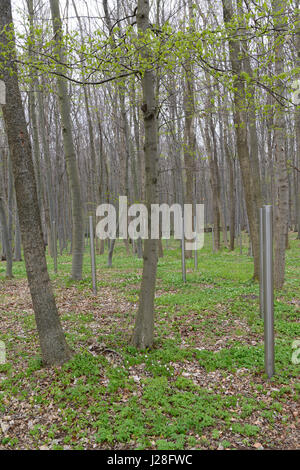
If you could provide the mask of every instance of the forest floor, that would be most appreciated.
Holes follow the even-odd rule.
[[[106,268],[106,255],[97,256],[98,294],[92,294],[88,247],[85,256],[83,281],[73,283],[69,278],[71,256],[65,255],[58,258],[58,274],[53,273],[53,261],[48,257],[48,266],[67,339],[74,352],[74,358],[62,367],[48,369],[42,368],[32,306],[26,279],[24,263],[14,263],[14,279],[5,281],[5,263],[0,263],[0,339],[6,344],[7,362],[0,366],[0,449],[145,449],[162,450],[181,449],[299,449],[299,380],[300,366],[294,363],[300,356],[293,348],[293,342],[300,337],[300,241],[290,233],[291,247],[287,252],[286,284],[283,290],[275,293],[275,333],[276,375],[269,381],[264,373],[263,323],[259,314],[259,287],[251,281],[252,263],[245,245],[241,256],[238,249],[232,253],[224,249],[218,254],[211,253],[211,241],[208,234],[204,249],[199,252],[197,272],[193,267],[193,260],[187,260],[187,284],[182,283],[178,242],[172,242],[159,261],[156,297],[155,346],[151,351],[139,352],[129,344],[137,307],[142,261],[132,256],[126,256],[124,246],[118,241],[112,268]]]

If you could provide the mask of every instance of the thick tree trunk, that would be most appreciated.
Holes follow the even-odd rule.
[[[157,112],[155,94],[155,79],[153,71],[146,70],[142,78],[143,100],[142,110],[144,115],[145,137],[145,146],[144,144],[145,158],[146,188],[146,204],[148,209],[149,221],[149,231],[151,226],[151,205],[158,202],[157,192],[158,176],[157,168],[158,164],[157,133]],[[143,267],[143,271],[139,303],[139,307],[136,319],[132,340],[132,344],[139,349],[151,348],[153,344],[154,320],[154,303],[157,263],[158,256],[157,249],[157,240],[153,240],[149,237],[144,244]],[[138,0],[137,17],[137,24],[141,38],[149,27],[149,0]],[[147,61],[148,55],[147,46],[142,49],[141,53]]]
[[[18,83],[16,66],[14,60],[15,52],[11,45],[11,41],[3,31],[5,27],[10,33],[12,21],[11,0],[2,0],[0,4],[0,44],[7,52],[6,61],[4,69],[4,80],[6,84],[6,104],[2,108],[12,163],[18,209],[27,275],[35,314],[43,361],[45,365],[61,364],[70,358],[71,354],[65,339],[59,318],[48,274],[44,248],[44,243],[42,231],[32,156],[32,152]],[[0,56],[3,65],[4,57]]]

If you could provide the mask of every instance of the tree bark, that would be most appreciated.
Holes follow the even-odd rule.
[[[286,139],[286,125],[284,111],[280,104],[276,104],[274,116],[274,149],[276,169],[276,197],[275,216],[274,257],[274,288],[281,289],[284,283],[285,271],[285,261],[286,239],[288,232],[289,191],[285,143]],[[275,74],[278,76],[284,72],[284,52],[281,35],[284,25],[282,20],[285,10],[285,2],[282,0],[273,0],[273,6],[276,56],[275,63]],[[278,78],[277,91],[280,95],[284,95],[284,90],[281,84],[281,79]]]
[[[247,117],[244,108],[244,101],[246,97],[245,87],[240,75],[242,71],[242,62],[240,59],[241,48],[240,41],[235,38],[229,40],[229,54],[232,68],[237,77],[234,81],[233,85],[234,89],[234,121],[236,132],[237,152],[240,163],[246,206],[254,257],[254,268],[253,279],[259,279],[259,233],[258,214],[257,199],[255,193],[255,188],[253,184],[253,179],[248,141],[247,132]],[[233,18],[234,14],[233,9],[232,0],[222,0],[223,6],[223,14],[225,23],[229,23]]]
[[[158,166],[157,132],[157,111],[155,95],[155,79],[153,71],[149,70],[145,70],[142,80],[143,98],[143,102],[142,109],[144,117],[145,136],[144,153],[145,157],[146,199],[146,203],[148,211],[148,225],[150,231],[151,223],[150,217],[151,213],[151,205],[158,202],[157,192],[158,176],[157,168]],[[157,253],[157,240],[153,240],[149,237],[144,243],[143,266],[143,271],[138,311],[135,324],[132,340],[132,344],[139,349],[151,348],[153,344],[154,320],[154,302],[158,254]],[[142,37],[149,27],[149,0],[138,0],[137,15],[137,24],[140,37]],[[147,46],[144,46],[141,51],[142,57],[147,61],[149,52],[148,54]]]
[[[67,170],[70,186],[72,210],[72,279],[79,280],[82,278],[82,270],[84,250],[84,223],[82,202],[79,175],[72,132],[71,113],[71,108],[67,85],[65,81],[62,77],[58,76],[57,81],[61,118],[63,129],[63,140],[66,162]],[[65,55],[62,44],[62,25],[59,7],[59,0],[50,0],[51,13],[52,17],[53,28],[58,53],[61,65],[65,60]],[[59,75],[62,71],[59,65],[56,70]]]
[[[61,364],[69,359],[71,355],[69,348],[66,342],[59,318],[48,274],[44,248],[44,244],[32,157],[32,150],[28,133],[18,82],[16,65],[14,60],[15,56],[15,47],[12,47],[5,31],[11,32],[12,19],[11,4],[10,0],[2,0],[0,4],[0,44],[7,53],[6,59],[0,54],[0,63],[4,68],[4,81],[6,85],[6,104],[2,108],[12,163],[17,202],[27,275],[35,314],[43,361],[45,365]]]
[[[184,133],[184,159],[186,179],[185,182],[185,194],[184,203],[193,205],[193,193],[195,177],[196,144],[195,125],[195,89],[193,73],[193,68],[190,59],[188,58],[185,63],[184,67],[185,71],[184,109],[185,120]],[[195,19],[194,14],[192,0],[188,0],[188,9],[189,13],[188,18],[190,23],[189,27],[193,31],[195,27],[194,23]],[[193,254],[193,250],[185,250],[185,256],[188,258],[192,258]]]
[[[300,105],[298,105],[295,114],[295,119],[296,141],[296,147],[295,164],[297,168],[300,168]],[[297,234],[297,239],[300,239],[300,172],[296,171],[295,181],[296,197],[296,219],[298,235]],[[299,0],[297,0],[296,5],[298,12],[296,19],[297,22],[296,25],[295,43],[296,49],[296,66],[300,68],[300,12],[299,10],[300,4]],[[300,74],[299,72],[298,77],[299,85],[300,83]],[[298,95],[299,98],[299,92]]]
[[[10,279],[11,278],[13,277],[12,268],[12,253],[11,242],[10,240],[8,226],[6,214],[4,201],[1,195],[0,196],[0,221],[2,229],[3,243],[4,243],[6,260],[6,278]]]

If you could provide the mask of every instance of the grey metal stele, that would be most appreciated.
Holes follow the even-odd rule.
[[[198,268],[198,260],[197,243],[197,219],[195,215],[194,218],[194,230],[196,234],[195,239],[194,259],[194,265],[196,271]]]
[[[95,253],[94,238],[93,217],[94,216],[89,216],[89,222],[90,240],[90,244],[91,264],[92,277],[93,293],[97,295],[97,291],[96,272]]]
[[[239,223],[239,239],[240,251],[240,255],[242,255],[243,251],[243,236],[241,226]]]
[[[53,254],[54,268],[54,272],[57,273],[57,236],[56,223],[54,220],[52,223],[52,230],[53,244],[52,242],[53,250]]]
[[[186,282],[186,272],[185,253],[185,235],[184,228],[185,224],[184,217],[184,211],[182,211],[182,225],[181,244],[181,255],[182,273],[182,279],[185,284]]]
[[[264,319],[264,293],[263,286],[264,268],[263,255],[264,251],[263,234],[263,208],[259,208],[259,221],[260,229],[259,233],[260,237],[260,310],[261,318]]]
[[[263,288],[264,310],[264,323],[265,367],[265,371],[269,379],[274,375],[275,371],[274,342],[274,294],[273,271],[273,220],[272,205],[267,205],[263,207]]]

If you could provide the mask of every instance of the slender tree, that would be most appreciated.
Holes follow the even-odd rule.
[[[0,193],[0,221],[2,229],[2,238],[4,245],[5,249],[6,265],[6,278],[9,278],[8,279],[13,277],[12,268],[12,250],[11,243],[9,235],[9,230],[8,225],[5,208],[4,200]]]
[[[274,281],[275,288],[281,289],[284,283],[286,239],[288,231],[289,188],[287,169],[286,145],[286,120],[283,105],[276,103],[274,117],[274,148],[276,171],[276,191],[275,224],[276,228],[275,232]],[[280,76],[284,73],[284,35],[282,35],[285,27],[285,22],[284,18],[285,12],[286,2],[282,0],[273,0],[273,7],[275,43],[275,72],[278,78],[277,90],[281,96],[285,93],[282,84]]]
[[[145,175],[146,185],[145,196],[149,219],[148,230],[150,230],[151,224],[150,218],[151,212],[151,204],[158,203],[157,187],[158,183],[158,179],[157,116],[157,108],[155,96],[155,77],[154,72],[150,69],[146,69],[143,73],[142,80],[143,100],[142,109],[144,118],[145,136],[144,150],[145,162]],[[158,256],[157,241],[149,237],[144,243],[143,266],[143,271],[138,311],[135,324],[132,340],[133,345],[140,349],[151,348],[153,344],[154,320],[154,303],[157,263]],[[136,12],[138,30],[141,40],[150,28],[149,15],[149,0],[138,0],[137,13]],[[149,51],[146,44],[141,48],[141,56],[147,62],[149,59]]]
[[[232,30],[229,39],[229,55],[232,68],[236,77],[233,84],[234,104],[234,121],[236,132],[237,155],[239,159],[242,177],[246,206],[254,257],[254,270],[253,279],[259,279],[259,246],[258,213],[257,198],[255,194],[255,186],[253,183],[253,175],[250,157],[249,145],[247,131],[247,114],[245,110],[246,91],[244,81],[240,79],[243,71],[241,57],[242,53],[240,40],[236,37],[232,38]],[[224,21],[227,26],[234,20],[234,10],[232,0],[222,0]],[[238,35],[237,27],[234,35]]]
[[[56,44],[56,48],[58,57],[57,74],[57,86],[59,98],[62,127],[63,140],[67,170],[70,187],[72,206],[72,279],[79,280],[82,278],[82,271],[84,248],[84,224],[82,203],[80,182],[72,131],[71,112],[71,106],[68,91],[67,83],[62,76],[63,72],[63,66],[65,59],[65,53],[63,45],[63,32],[59,4],[59,0],[50,0],[53,28]]]

